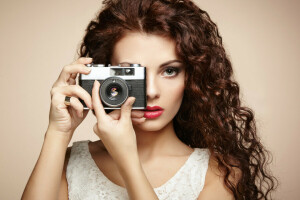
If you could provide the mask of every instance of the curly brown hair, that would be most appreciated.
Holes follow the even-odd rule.
[[[224,183],[232,192],[235,198],[251,200],[258,199],[271,199],[271,192],[277,188],[277,180],[266,166],[272,161],[271,153],[265,149],[257,135],[253,111],[247,107],[241,106],[239,95],[239,84],[232,79],[233,72],[231,63],[223,47],[222,40],[216,25],[210,18],[208,14],[189,0],[104,0],[102,9],[96,19],[91,21],[87,27],[86,34],[80,48],[79,56],[88,56],[93,58],[94,63],[102,63],[109,64],[114,46],[127,32],[132,31],[153,34],[173,39],[176,43],[176,51],[179,57],[184,61],[186,68],[185,90],[182,104],[173,121],[176,134],[181,141],[194,148],[208,148],[215,157],[218,163],[218,168],[224,172]],[[237,168],[241,173],[239,180],[235,182],[229,179]]]

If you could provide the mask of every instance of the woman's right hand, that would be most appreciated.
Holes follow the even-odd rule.
[[[53,85],[50,93],[51,95],[51,104],[49,118],[48,133],[61,135],[69,141],[70,141],[75,130],[88,114],[89,110],[84,110],[82,104],[78,98],[83,99],[88,108],[92,109],[92,102],[90,94],[80,86],[76,84],[76,78],[78,73],[83,74],[89,74],[91,69],[84,65],[92,62],[92,58],[81,57],[73,63],[64,67],[55,83]],[[65,96],[71,96],[70,102],[72,104],[68,106],[64,104]]]

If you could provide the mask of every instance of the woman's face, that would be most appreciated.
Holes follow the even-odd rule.
[[[147,88],[147,106],[153,107],[154,106],[160,106],[163,110],[160,116],[155,115],[156,112],[150,111],[147,116],[145,113],[146,120],[143,124],[137,125],[139,129],[146,131],[157,131],[162,129],[172,121],[179,109],[182,101],[184,90],[185,70],[182,62],[175,53],[175,41],[156,35],[148,35],[135,32],[131,32],[127,34],[120,40],[115,45],[111,61],[111,65],[116,65],[127,66],[134,63],[140,64],[146,68],[147,75],[146,80]]]

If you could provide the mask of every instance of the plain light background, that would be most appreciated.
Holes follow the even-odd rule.
[[[1,137],[0,144],[0,199],[7,200],[20,199],[25,186],[39,155],[43,142],[44,135],[47,127],[50,104],[50,89],[57,78],[63,66],[67,65],[77,58],[77,51],[87,25],[101,7],[101,1],[91,0],[54,0],[50,1],[38,0],[0,0],[0,54],[1,58],[0,75],[1,101],[0,108]],[[274,158],[271,167],[275,176],[279,179],[280,185],[274,199],[285,199],[294,200],[299,199],[300,177],[299,168],[300,158],[298,149],[300,122],[298,114],[300,110],[299,79],[300,27],[300,1],[258,0],[247,1],[233,0],[220,1],[214,0],[195,0],[197,4],[209,13],[213,21],[217,23],[227,51],[232,62],[236,79],[240,85],[242,102],[254,110],[259,134],[263,143],[273,154]],[[78,128],[71,142],[79,140],[94,140],[99,139],[94,135],[92,127],[97,121],[90,112],[87,117]]]

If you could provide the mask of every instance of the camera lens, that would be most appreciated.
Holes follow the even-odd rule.
[[[110,77],[106,79],[105,79],[101,85],[100,88],[99,94],[103,103],[110,107],[119,107],[125,102],[128,97],[128,87],[126,81],[119,77]]]

